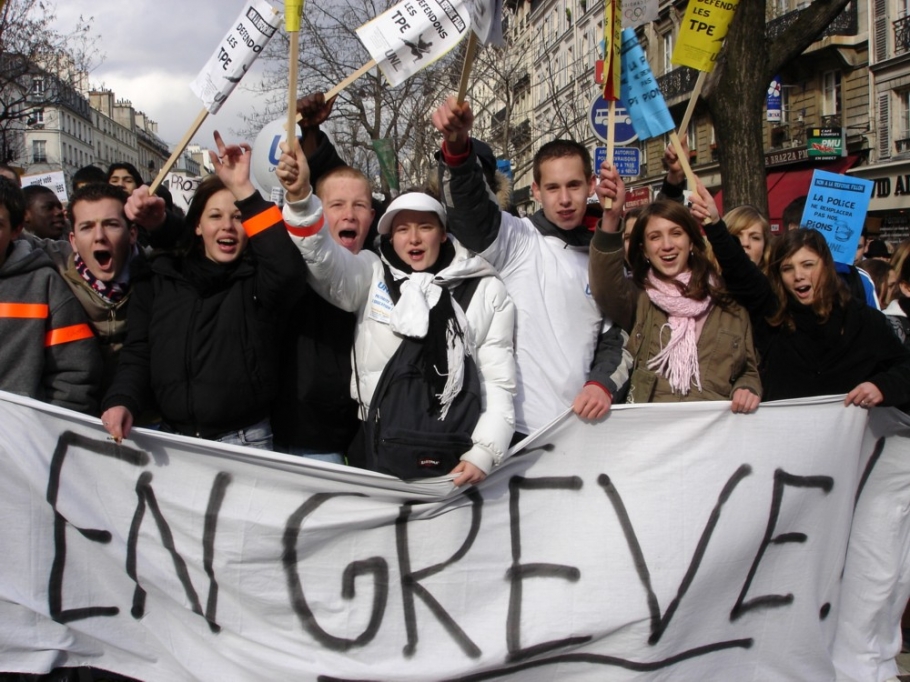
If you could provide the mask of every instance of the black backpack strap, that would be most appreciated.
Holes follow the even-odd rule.
[[[474,277],[463,280],[462,283],[452,289],[451,294],[453,298],[459,305],[464,313],[467,313],[468,308],[479,285],[481,277]]]

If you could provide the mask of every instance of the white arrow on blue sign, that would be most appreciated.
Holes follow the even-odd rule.
[[[638,139],[626,109],[617,101],[615,108],[614,143],[618,146],[626,145]],[[609,104],[602,96],[598,96],[592,103],[589,113],[589,123],[596,137],[607,143],[607,125]]]
[[[614,153],[613,163],[621,177],[638,177],[640,174],[640,150],[635,147],[615,147]],[[607,147],[596,147],[594,156],[595,168],[595,172],[599,174],[599,170],[603,162],[606,158]]]

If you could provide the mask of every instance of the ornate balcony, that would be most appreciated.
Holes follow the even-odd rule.
[[[658,85],[665,98],[670,99],[686,95],[692,91],[698,76],[698,71],[689,67],[679,67],[662,76],[657,79]]]
[[[858,32],[858,16],[855,2],[851,2],[832,22],[821,35],[820,38],[837,35],[846,35],[855,36]],[[795,22],[802,10],[797,9],[767,23],[766,28],[766,35],[769,40],[775,39]]]
[[[894,40],[895,54],[899,55],[910,51],[910,16],[906,16],[893,22],[894,32]]]

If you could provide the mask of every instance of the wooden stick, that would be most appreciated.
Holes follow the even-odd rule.
[[[166,175],[171,169],[207,117],[209,113],[207,109],[203,108],[187,132],[175,148],[171,155],[149,188],[149,194],[153,195],[163,181]]]
[[[289,58],[288,105],[287,122],[286,126],[288,146],[292,154],[293,152],[293,146],[296,139],[296,123],[297,109],[296,105],[297,95],[297,90],[299,50],[299,34],[296,30],[288,34],[290,43]]]
[[[615,116],[616,100],[609,100],[607,127],[607,145],[606,158],[612,166],[615,150]],[[613,202],[609,197],[603,197],[602,205],[605,210],[611,210]]]
[[[473,62],[476,54],[477,40],[477,35],[472,29],[467,44],[457,98],[459,105],[465,101],[467,90],[469,77],[472,70]]]
[[[459,87],[457,94],[457,102],[460,106],[465,100],[467,91],[469,77],[471,72],[474,59],[476,53],[477,39],[476,33],[472,30],[468,39]],[[451,142],[457,141],[458,133],[452,133],[448,139]]]
[[[697,192],[697,179],[685,154],[679,137],[675,131],[671,131],[669,134],[670,139],[684,172],[687,182],[689,190],[693,192]],[[704,224],[710,223],[710,218],[706,218]]]
[[[329,100],[337,95],[352,83],[363,75],[368,71],[377,65],[375,60],[371,60],[365,64],[346,78],[332,89],[325,93],[325,101]]]
[[[694,112],[695,107],[707,75],[706,71],[700,71],[692,92],[683,118],[678,129],[678,135],[681,136],[687,132],[688,126]]]

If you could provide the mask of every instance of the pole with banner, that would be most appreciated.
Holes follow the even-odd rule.
[[[215,115],[268,42],[280,24],[280,16],[277,10],[264,0],[247,0],[241,13],[201,71],[189,86],[202,101],[204,106],[149,188],[150,195],[155,192],[209,114]]]
[[[289,149],[293,152],[293,146],[296,140],[296,102],[299,61],[299,33],[303,8],[303,0],[285,0],[285,25],[289,41],[289,64],[288,97],[287,137]]]
[[[629,114],[633,127],[641,140],[668,133],[673,147],[679,158],[690,187],[696,187],[696,178],[685,155],[671,115],[634,30],[626,27],[622,32],[622,57],[621,98]]]
[[[613,162],[615,143],[615,127],[616,101],[620,99],[621,94],[622,50],[622,27],[621,23],[622,9],[622,0],[606,0],[605,5],[604,28],[604,39],[605,45],[603,74],[604,78],[603,98],[608,102],[607,143],[607,158],[611,165]],[[610,209],[612,205],[612,199],[604,198],[602,202],[604,209]]]
[[[699,71],[687,108],[678,130],[678,136],[685,133],[707,76],[714,68],[739,0],[729,0],[728,2],[716,3],[711,0],[692,0],[688,5],[671,58],[672,63],[692,68]]]

